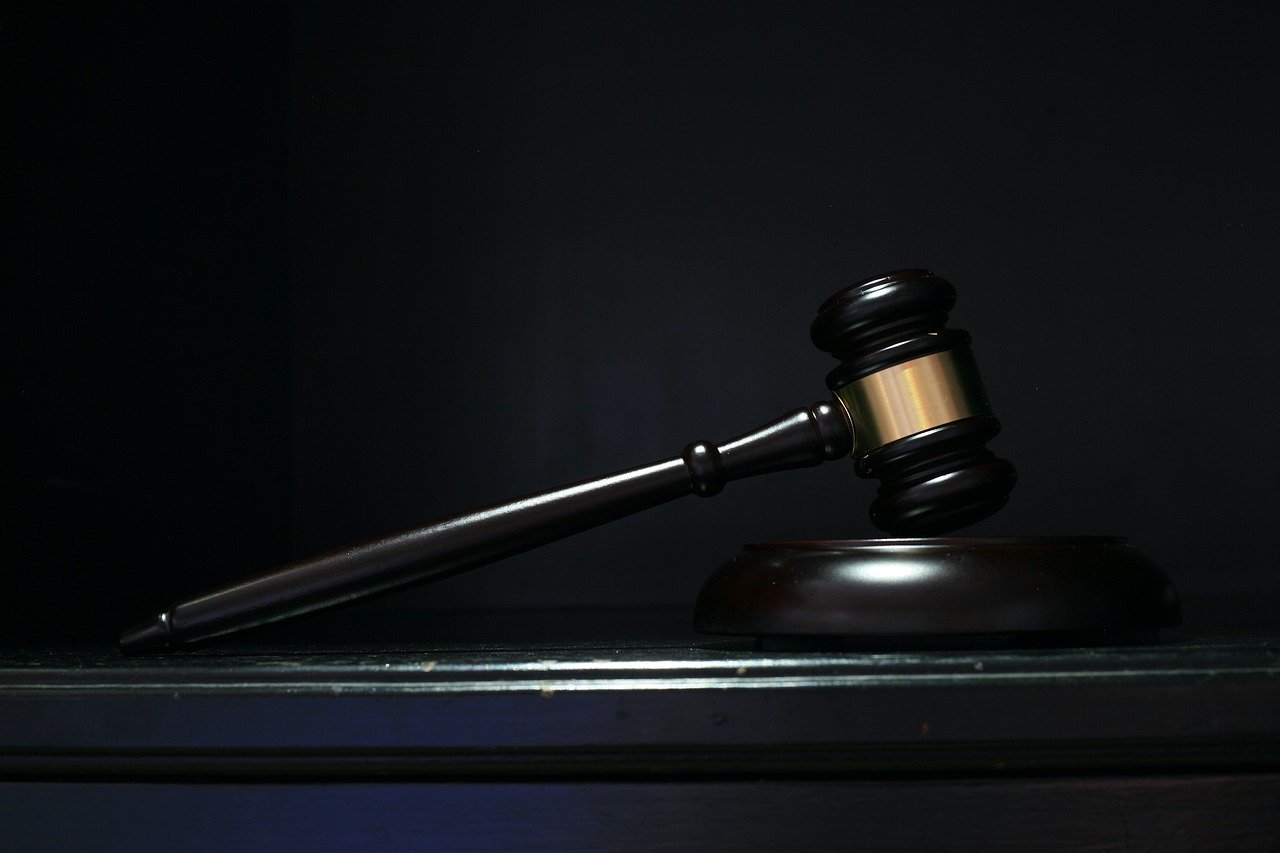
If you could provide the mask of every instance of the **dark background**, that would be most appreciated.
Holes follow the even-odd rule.
[[[5,634],[103,638],[174,599],[290,558],[464,509],[673,454],[691,439],[723,439],[825,394],[822,377],[833,363],[807,340],[816,305],[840,286],[896,267],[929,266],[958,285],[954,326],[970,329],[1004,433],[992,446],[1018,465],[1022,479],[1009,508],[971,533],[1121,533],[1161,560],[1187,597],[1240,596],[1260,608],[1280,584],[1270,553],[1277,475],[1276,331],[1278,17],[1273,4],[326,4],[51,5],[0,20],[17,101],[10,163],[11,279],[4,288],[10,433],[0,610]],[[703,577],[746,540],[874,536],[865,511],[874,488],[844,463],[735,484],[714,501],[686,500],[366,608],[689,606]]]

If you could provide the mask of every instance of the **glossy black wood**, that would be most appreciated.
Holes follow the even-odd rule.
[[[795,412],[724,445],[690,444],[680,457],[496,505],[293,563],[180,603],[122,635],[119,647],[129,653],[172,648],[456,574],[690,493],[705,497],[717,494],[730,480],[837,459],[849,453],[854,441],[839,403],[822,402]],[[1003,505],[1015,481],[1014,468],[985,449],[985,443],[1000,427],[994,416],[968,418],[895,440],[858,458],[858,474],[883,481],[871,513],[874,524],[894,534],[926,535],[952,530],[986,517]],[[912,358],[969,345],[968,333],[942,328],[956,297],[951,283],[925,270],[905,270],[859,282],[825,301],[811,331],[815,343],[844,361],[827,379],[833,391],[869,373]]]
[[[1157,630],[1177,625],[1181,619],[1178,595],[1163,570],[1140,550],[1116,537],[1004,537],[760,543],[750,545],[710,576],[697,599],[694,628],[705,633],[790,638],[821,638],[821,645],[892,648],[925,647],[983,647],[1045,643],[1064,645],[1153,639]]]
[[[720,446],[702,442],[687,445],[682,456],[497,505],[299,561],[181,603],[121,636],[119,648],[127,653],[169,649],[462,572],[691,493],[706,497],[717,494],[729,481],[780,470],[810,466],[849,455],[851,438],[843,415],[833,403],[819,401]]]
[[[990,516],[1004,506],[1017,481],[1014,467],[984,447],[1001,429],[994,415],[961,420],[908,436],[861,454],[857,461],[859,476],[880,479],[879,494],[870,511],[874,525],[896,536],[931,536],[961,528]],[[944,351],[970,348],[971,339],[967,331],[944,328],[957,296],[952,283],[928,270],[906,269],[863,280],[833,295],[822,305],[810,331],[814,344],[843,362],[828,375],[827,382],[832,391],[891,366]]]
[[[1218,620],[1206,620],[1206,601],[1187,603],[1199,630],[1174,629],[1158,645],[1021,650],[800,653],[755,650],[750,641],[688,637],[688,611],[527,612],[336,614],[272,630],[267,643],[205,649],[182,655],[123,658],[109,648],[0,650],[0,849],[336,849],[545,850],[1006,849],[1268,849],[1280,828],[1279,638],[1276,602],[1252,597],[1217,603]],[[1226,630],[1244,611],[1258,620],[1250,631]],[[345,614],[353,619],[344,636],[331,628]]]
[[[519,613],[497,633],[476,624],[503,620],[490,612],[408,616],[390,640],[385,629],[348,631],[355,644],[326,638],[202,649],[182,655],[122,657],[109,648],[0,650],[0,776],[31,778],[149,778],[486,779],[545,777],[613,779],[826,775],[974,776],[1280,767],[1280,644],[1275,623],[1249,632],[1171,631],[1160,644],[1020,650],[761,651],[750,640],[690,637],[687,610]]]
[[[899,536],[932,536],[965,527],[992,515],[1005,505],[1016,482],[1016,471],[1010,463],[986,449],[985,442],[996,435],[1001,425],[993,415],[964,419],[894,441],[857,458],[855,469],[860,476],[880,479],[877,495],[870,508],[871,521],[880,529]]]

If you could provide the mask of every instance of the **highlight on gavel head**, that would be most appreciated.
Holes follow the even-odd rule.
[[[1017,480],[1014,467],[985,448],[1001,427],[989,405],[966,331],[944,328],[957,295],[951,283],[927,270],[901,270],[859,282],[834,294],[822,305],[810,331],[814,344],[842,362],[827,377],[827,384],[847,413],[852,429],[857,474],[882,481],[870,511],[873,523],[882,530],[900,536],[932,536],[977,522],[1002,508]]]

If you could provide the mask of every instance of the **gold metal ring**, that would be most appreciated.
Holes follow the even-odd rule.
[[[971,349],[964,347],[921,357],[883,369],[839,389],[835,394],[845,408],[853,427],[855,455],[861,455],[898,439],[961,419],[992,413]]]

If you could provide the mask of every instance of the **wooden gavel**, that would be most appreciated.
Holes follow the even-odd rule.
[[[729,481],[781,470],[812,466],[853,454],[859,476],[881,480],[870,514],[875,526],[896,536],[931,536],[972,524],[1003,507],[1017,479],[1013,466],[984,447],[1001,428],[988,403],[966,331],[944,328],[956,294],[950,282],[925,270],[901,270],[860,282],[833,294],[821,307],[810,333],[815,344],[841,361],[825,380],[835,398],[797,410],[722,445],[700,442],[688,445],[678,457],[488,507],[289,564],[178,604],[121,636],[120,647],[126,654],[175,648],[472,569],[691,493],[707,498],[719,493]]]

